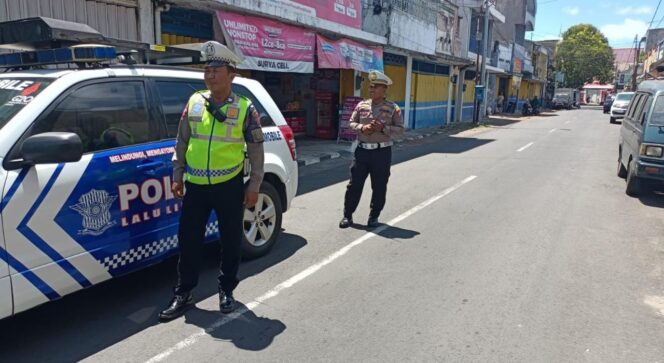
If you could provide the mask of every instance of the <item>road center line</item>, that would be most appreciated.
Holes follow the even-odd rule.
[[[517,152],[521,152],[534,144],[534,142],[531,142],[517,150]]]
[[[396,217],[385,224],[364,235],[338,250],[319,262],[309,267],[278,285],[234,312],[216,321],[206,328],[200,330],[148,360],[145,363],[150,363],[161,362],[177,351],[184,349],[196,343],[200,338],[239,317],[248,311],[253,309],[267,300],[276,296],[282,291],[291,287],[298,283],[332,262],[346,254],[353,248],[376,236],[384,230],[400,222],[444,197],[450,194],[465,184],[475,179],[478,176],[472,175],[425,201]]]

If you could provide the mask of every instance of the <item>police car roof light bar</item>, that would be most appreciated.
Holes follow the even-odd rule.
[[[117,55],[117,50],[113,47],[101,45],[91,45],[87,46],[78,46],[66,48],[51,49],[5,54],[0,56],[0,68],[17,68],[48,65],[66,63],[96,63],[113,60]]]

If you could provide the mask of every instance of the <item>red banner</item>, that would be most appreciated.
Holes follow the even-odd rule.
[[[346,39],[335,41],[329,40],[319,35],[317,35],[317,44],[318,66],[320,68],[347,69],[353,69],[364,72],[368,72],[371,70],[377,70],[382,72],[384,68],[383,63],[383,49],[379,47],[370,47],[354,41]]]
[[[313,73],[315,37],[314,32],[268,19],[241,15],[218,10],[217,15],[227,41],[233,43],[235,49],[244,59],[238,68],[266,71],[280,72]]]
[[[294,12],[312,17],[327,20],[339,24],[344,25],[358,29],[361,29],[362,24],[361,7],[361,0],[263,0],[265,4],[277,7],[289,11]]]

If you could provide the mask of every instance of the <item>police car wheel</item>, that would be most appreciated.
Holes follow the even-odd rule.
[[[265,181],[261,186],[257,203],[255,207],[250,209],[245,209],[243,223],[244,228],[243,255],[248,258],[256,258],[265,255],[273,246],[281,230],[282,216],[283,210],[280,197],[275,187]]]

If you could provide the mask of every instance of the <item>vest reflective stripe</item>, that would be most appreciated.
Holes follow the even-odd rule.
[[[197,169],[187,166],[186,171],[187,173],[192,175],[196,177],[201,177],[205,178],[212,177],[219,177],[232,174],[238,170],[242,164],[241,164],[228,169],[215,170],[209,169]]]
[[[216,184],[230,180],[241,172],[245,157],[244,150],[245,143],[243,130],[245,118],[251,101],[236,94],[232,103],[224,105],[221,109],[227,116],[226,121],[222,122],[216,119],[207,111],[205,99],[197,92],[190,99],[188,105],[188,119],[190,126],[191,134],[186,155],[187,166],[186,171],[186,180],[196,184]],[[209,91],[204,95],[210,98]]]
[[[233,143],[244,143],[244,138],[233,138],[217,136],[212,136],[212,138],[211,139],[209,135],[202,135],[198,134],[194,135],[192,133],[191,138],[194,138],[207,141],[209,140],[226,142]]]

